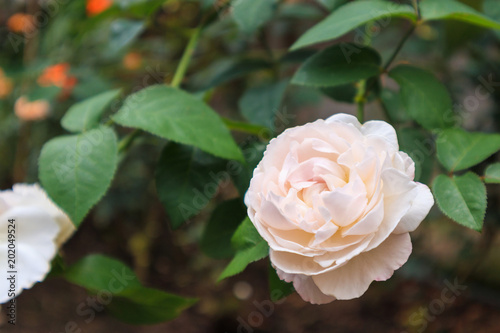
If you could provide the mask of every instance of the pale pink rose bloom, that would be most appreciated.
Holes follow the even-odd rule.
[[[434,204],[433,196],[427,186],[414,181],[415,162],[405,153],[400,152],[396,132],[391,125],[383,121],[369,121],[361,125],[355,117],[345,114],[337,114],[327,119],[288,129],[270,142],[262,160],[255,170],[245,200],[249,216],[259,233],[269,244],[271,261],[281,279],[292,283],[303,300],[316,304],[328,303],[336,299],[345,300],[360,297],[368,288],[372,281],[385,281],[407,261],[412,249],[409,233],[417,228]]]
[[[31,288],[35,283],[43,280],[50,270],[52,261],[61,245],[75,232],[75,227],[66,214],[49,199],[43,189],[39,185],[15,184],[12,190],[0,191],[0,270],[6,274],[10,269],[8,259],[8,227],[10,218],[15,220],[15,246],[16,296],[20,294],[22,290]],[[10,287],[9,281],[4,278],[0,280],[0,304],[9,301],[8,291]]]

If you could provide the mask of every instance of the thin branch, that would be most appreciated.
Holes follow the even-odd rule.
[[[191,61],[192,57],[194,53],[203,27],[205,22],[204,18],[197,28],[195,28],[184,51],[183,55],[180,61],[170,85],[175,88],[179,87],[183,80],[187,71],[187,69]]]
[[[393,61],[394,61],[406,42],[416,29],[416,24],[413,24],[412,26],[403,37],[400,41],[395,50],[391,56],[387,61],[383,68],[385,72],[389,68]]]
[[[223,117],[222,119],[227,128],[231,130],[250,134],[255,135],[267,141],[270,137],[270,130],[266,127],[259,125],[251,124],[244,122],[233,121],[233,120]]]

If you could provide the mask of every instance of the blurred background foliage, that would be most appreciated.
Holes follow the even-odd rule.
[[[305,31],[347,0],[254,0],[259,9],[258,20],[247,20],[253,8],[234,8],[224,0],[0,0],[0,183],[2,189],[10,188],[14,182],[38,182],[38,159],[42,145],[51,138],[65,133],[59,121],[72,104],[107,90],[121,87],[123,97],[153,84],[171,81],[190,35],[207,11],[215,13],[204,31],[182,86],[203,99],[229,121],[246,121],[269,128],[271,133],[341,112],[354,113],[355,84],[337,89],[317,89],[287,85],[294,72],[315,50],[310,48],[288,53],[289,48]],[[240,222],[245,215],[239,193],[245,190],[252,168],[242,177],[247,179],[222,180],[202,211],[178,229],[174,229],[157,196],[153,179],[163,143],[156,137],[147,135],[140,138],[123,159],[108,195],[91,212],[78,232],[64,248],[63,255],[70,264],[89,253],[103,253],[128,262],[141,281],[161,289],[199,298],[199,303],[172,322],[153,326],[127,326],[102,311],[89,324],[74,311],[87,296],[83,290],[59,279],[50,279],[18,297],[19,322],[14,331],[0,318],[1,331],[38,332],[63,332],[68,321],[75,321],[83,332],[235,332],[251,320],[251,314],[259,309],[255,304],[268,299],[268,262],[263,260],[249,267],[244,273],[219,283],[215,282],[227,262],[210,258],[227,258],[233,254],[227,243],[214,252],[203,232],[209,220]],[[483,233],[479,234],[449,221],[435,210],[413,235],[414,253],[407,264],[388,282],[374,284],[361,299],[339,302],[320,307],[312,306],[293,294],[260,323],[243,332],[415,332],[499,332],[500,285],[499,190],[497,185],[488,185],[488,212]],[[500,33],[459,22],[443,21],[419,25],[394,63],[411,63],[430,70],[447,86],[465,128],[472,131],[498,131],[500,94]],[[433,143],[404,113],[397,95],[387,88],[396,90],[397,84],[383,76],[385,110],[375,101],[367,104],[367,119],[391,119],[398,130],[402,149],[412,154],[417,163],[419,180],[428,183],[438,171]],[[364,25],[340,40],[362,42],[368,38],[385,59],[390,55],[408,22],[396,19],[382,29]],[[467,290],[436,316],[431,307],[446,286],[445,282],[466,279]],[[251,139],[237,131],[234,136],[257,163],[267,138]],[[494,0],[463,0],[469,5],[500,21],[500,4]],[[485,87],[489,94],[476,97],[479,86]],[[118,110],[121,100],[110,106],[109,115]],[[266,108],[278,111],[276,116],[259,112]],[[201,165],[217,163],[200,156]],[[481,175],[488,163],[473,168]],[[486,162],[499,161],[494,155]],[[217,204],[232,199],[221,206]]]

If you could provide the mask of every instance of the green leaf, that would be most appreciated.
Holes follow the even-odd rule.
[[[266,145],[260,142],[254,142],[250,143],[243,147],[243,152],[245,157],[246,163],[242,163],[236,162],[235,171],[231,173],[231,177],[241,196],[244,197],[245,194],[249,186],[254,170],[262,158]]]
[[[466,22],[478,26],[495,29],[500,29],[500,23],[493,20],[472,8],[464,4],[454,0],[425,0],[420,3],[420,8],[422,19],[425,21],[440,20],[456,20]]]
[[[338,38],[356,28],[371,21],[382,19],[386,20],[395,17],[403,17],[415,21],[417,18],[412,7],[407,5],[398,4],[386,1],[376,0],[360,0],[343,5],[318,24],[313,27],[300,37],[290,49],[293,50],[310,45]]]
[[[355,98],[357,94],[358,90],[358,82],[354,82],[348,84],[330,87],[320,88],[320,90],[323,94],[332,99],[340,102],[351,103],[349,104],[355,103]],[[369,102],[377,98],[380,93],[381,86],[380,77],[372,77],[366,81],[366,86],[371,87],[366,99]]]
[[[36,86],[34,89],[30,90],[28,94],[27,95],[27,99],[30,101],[44,100],[48,102],[51,102],[55,100],[60,94],[62,90],[61,88],[56,86],[42,87]]]
[[[316,54],[317,54],[317,50],[309,49],[300,49],[295,51],[289,52],[285,54],[280,58],[279,62],[283,64],[291,63],[292,64],[298,63],[300,64],[304,62],[309,58]]]
[[[257,261],[266,257],[269,255],[269,248],[267,243],[263,240],[254,246],[238,251],[234,257],[218,278],[218,281],[220,281],[231,276],[233,276],[243,272],[246,267],[251,263]]]
[[[357,89],[354,83],[349,83],[351,84],[342,85],[331,87],[321,88],[321,92],[330,98],[337,101],[341,102],[350,103],[354,103],[354,100],[357,93]]]
[[[146,4],[152,2],[151,0],[113,0],[113,3],[118,5],[121,9],[127,9],[131,7],[131,6],[135,6],[141,4]]]
[[[318,107],[324,100],[324,94],[319,89],[312,87],[291,85],[289,89],[290,89],[287,102],[293,106],[293,110],[297,110],[302,107]],[[283,122],[281,127],[283,130],[290,126],[291,121],[287,121]]]
[[[444,130],[439,134],[437,141],[437,155],[439,160],[444,167],[450,171],[457,171],[466,169],[480,163],[493,154],[500,150],[500,134],[490,134],[478,132],[467,132],[461,129],[455,128]]]
[[[205,10],[211,8],[211,7],[215,7],[217,4],[216,5],[217,0],[201,0],[200,3],[201,3],[201,7]]]
[[[432,174],[434,166],[434,160],[433,156],[434,152],[434,140],[429,134],[422,130],[414,128],[404,128],[397,131],[398,138],[401,150],[407,153],[415,163],[415,180],[424,183],[428,183]]]
[[[134,14],[134,16],[144,17],[148,17],[154,13],[161,5],[166,2],[163,0],[114,0],[114,2],[119,4],[120,7],[124,10]]]
[[[72,96],[77,99],[82,100],[94,97],[100,94],[104,91],[112,90],[113,86],[111,82],[101,77],[91,69],[87,68],[81,68],[83,69],[74,70],[76,75],[78,76],[78,84],[73,88],[72,92]]]
[[[105,125],[82,134],[57,137],[46,143],[42,149],[39,161],[39,176],[42,184],[50,197],[67,213],[74,224],[78,226],[88,212],[102,197],[106,192],[112,181],[118,162],[117,138],[113,130]]]
[[[65,272],[64,277],[70,282],[85,288],[96,295],[96,302],[106,306],[107,310],[120,320],[131,324],[142,325],[159,323],[176,318],[182,311],[195,303],[196,299],[185,298],[164,292],[160,290],[143,287],[131,269],[120,261],[101,255],[89,255],[72,266]]]
[[[228,265],[221,274],[218,279],[218,282],[226,278],[240,273],[251,263],[261,259],[269,255],[269,247],[267,243],[259,234],[248,217],[246,218],[237,229],[232,238],[231,241],[233,248],[237,250],[236,254]]]
[[[48,24],[44,29],[44,35],[40,42],[41,54],[47,55],[56,50],[66,43],[69,40],[75,26],[74,22],[77,18],[74,16],[76,11],[72,11],[71,8],[66,7],[64,11],[61,12],[57,15],[47,22]]]
[[[484,180],[487,184],[488,183],[500,184],[500,163],[496,163],[489,165],[485,171],[485,176]]]
[[[208,90],[209,89],[227,82],[246,76],[251,73],[262,70],[266,70],[272,68],[272,64],[268,60],[249,58],[234,58],[232,59],[225,59],[215,62],[205,70],[193,76],[192,82],[190,82],[190,86],[193,90],[198,91]]]
[[[500,6],[498,6],[498,1],[496,0],[484,0],[483,3],[483,10],[482,10],[485,14],[486,15],[492,19],[497,22],[500,20]],[[496,35],[500,37],[500,32],[496,30]]]
[[[443,213],[458,223],[462,225],[477,231],[481,231],[486,210],[486,189],[480,178],[471,171],[461,176],[454,176],[451,178],[444,175],[440,175],[434,180],[432,188],[438,205]]]
[[[288,19],[312,20],[323,17],[321,10],[308,4],[302,3],[292,3],[288,4],[286,3],[280,6],[279,13],[279,18]]]
[[[294,287],[292,283],[288,283],[280,279],[275,270],[271,265],[269,265],[268,276],[270,296],[272,302],[276,302],[290,295],[295,291]]]
[[[106,48],[110,54],[116,54],[121,50],[125,48],[135,40],[142,32],[145,28],[145,21],[138,21],[123,19],[116,19],[112,21],[109,27],[109,41]]]
[[[454,126],[454,115],[451,98],[445,86],[431,73],[422,69],[407,65],[400,65],[391,70],[388,74],[400,85],[403,104],[409,115],[421,125],[427,129],[438,129]]]
[[[164,149],[159,160],[156,172],[156,186],[159,197],[169,216],[174,229],[180,227],[184,221],[198,213],[201,209],[207,205],[210,200],[216,193],[218,188],[218,184],[225,178],[229,178],[222,170],[220,161],[194,147],[182,145],[171,142]]]
[[[280,82],[267,83],[256,87],[253,87],[247,90],[239,101],[239,107],[241,112],[246,119],[253,123],[263,125],[270,129],[274,130],[276,113],[281,105],[284,96],[288,81],[282,81]]]
[[[103,255],[93,254],[82,259],[68,268],[64,274],[65,279],[72,283],[83,287],[94,292],[111,289],[109,285],[115,283],[120,284],[115,289],[120,289],[112,293],[117,294],[126,289],[140,287],[141,285],[133,271],[128,266],[117,260]]]
[[[335,10],[339,7],[343,5],[349,1],[347,0],[316,0],[321,4],[327,9],[331,11]]]
[[[243,160],[242,154],[225,125],[215,111],[195,97],[181,90],[163,85],[155,85],[131,95],[126,99],[122,107],[113,118],[118,124],[128,127],[138,128],[173,141],[197,147],[216,156],[228,159]]]
[[[116,89],[105,92],[75,104],[70,108],[61,120],[62,127],[71,132],[83,132],[96,127],[99,125],[100,118],[110,103],[117,98],[121,91],[120,89]]]
[[[406,122],[411,121],[411,117],[408,114],[402,105],[401,94],[386,88],[381,91],[380,97],[385,107],[390,118],[391,122],[402,123]]]
[[[219,205],[213,212],[203,233],[200,243],[200,247],[205,254],[213,258],[220,259],[228,258],[234,255],[234,251],[231,245],[231,239],[234,233],[246,215],[246,208],[239,197],[236,199],[226,201]]]
[[[321,51],[307,60],[298,70],[295,74],[292,80],[293,84],[320,87],[327,87],[343,85],[372,77],[381,73],[381,59],[379,54],[374,50],[366,46],[359,45],[348,43],[340,43],[342,44],[332,46]]]
[[[240,29],[244,32],[249,34],[255,32],[258,28],[262,26],[272,18],[277,4],[277,0],[239,0],[234,2],[233,1],[232,12],[233,17]]]
[[[234,249],[239,250],[247,249],[248,248],[253,247],[258,244],[263,240],[255,227],[251,221],[247,216],[239,225],[233,235],[231,239],[231,245]]]
[[[185,310],[195,304],[199,300],[192,298],[186,298],[157,289],[142,287],[139,288],[131,288],[122,292],[107,306],[107,310],[115,317],[123,322],[135,325],[150,325],[172,320],[176,318]]]

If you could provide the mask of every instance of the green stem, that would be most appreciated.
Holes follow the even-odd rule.
[[[356,95],[354,100],[357,105],[357,117],[359,122],[362,123],[364,122],[364,108],[366,101],[367,90],[366,89],[366,82],[365,80],[361,80],[358,84],[358,90],[357,95]]]
[[[412,3],[419,20],[421,19],[421,15],[419,5],[419,1],[417,0],[412,0]]]
[[[224,123],[228,129],[245,133],[252,134],[264,139],[269,139],[270,130],[266,127],[259,125],[251,124],[244,122],[233,121],[233,120],[223,117],[221,117]]]
[[[385,64],[383,68],[383,72],[387,72],[388,69],[396,58],[406,42],[416,29],[418,22],[415,22],[412,26],[403,37],[398,44],[396,48],[390,57]],[[370,91],[373,87],[376,81],[372,80],[368,87],[364,87],[362,98],[360,96],[358,90],[358,95],[356,96],[355,101],[358,105],[358,119],[364,119],[363,115],[364,103],[366,102],[368,95]],[[417,1],[417,9],[418,11],[418,0]]]
[[[395,50],[391,56],[387,61],[383,68],[385,72],[389,68],[392,63],[396,58],[399,53],[406,42],[416,29],[416,24],[413,24],[412,26],[403,37],[397,46]]]
[[[202,29],[206,19],[202,19],[201,23],[194,30],[185,49],[182,57],[179,63],[171,83],[170,85],[175,88],[178,88],[182,82],[185,76],[188,67],[190,63],[200,37]]]
[[[386,105],[383,100],[379,97],[377,100],[384,114],[388,121],[392,124],[394,124],[394,122]]]
[[[121,140],[118,145],[118,150],[120,153],[126,151],[131,145],[136,138],[141,134],[141,130],[137,129],[135,129],[135,130]]]
[[[199,39],[207,17],[205,16],[201,21],[197,28],[195,28],[184,51],[183,55],[181,59],[175,72],[174,77],[170,85],[175,88],[178,88],[182,82],[184,78],[193,55]],[[135,139],[141,134],[141,130],[137,129],[122,139],[119,144],[119,152],[123,152],[127,150],[132,144]]]
[[[357,105],[357,117],[359,122],[362,123],[364,122],[364,107],[365,103],[363,102],[358,102]]]

